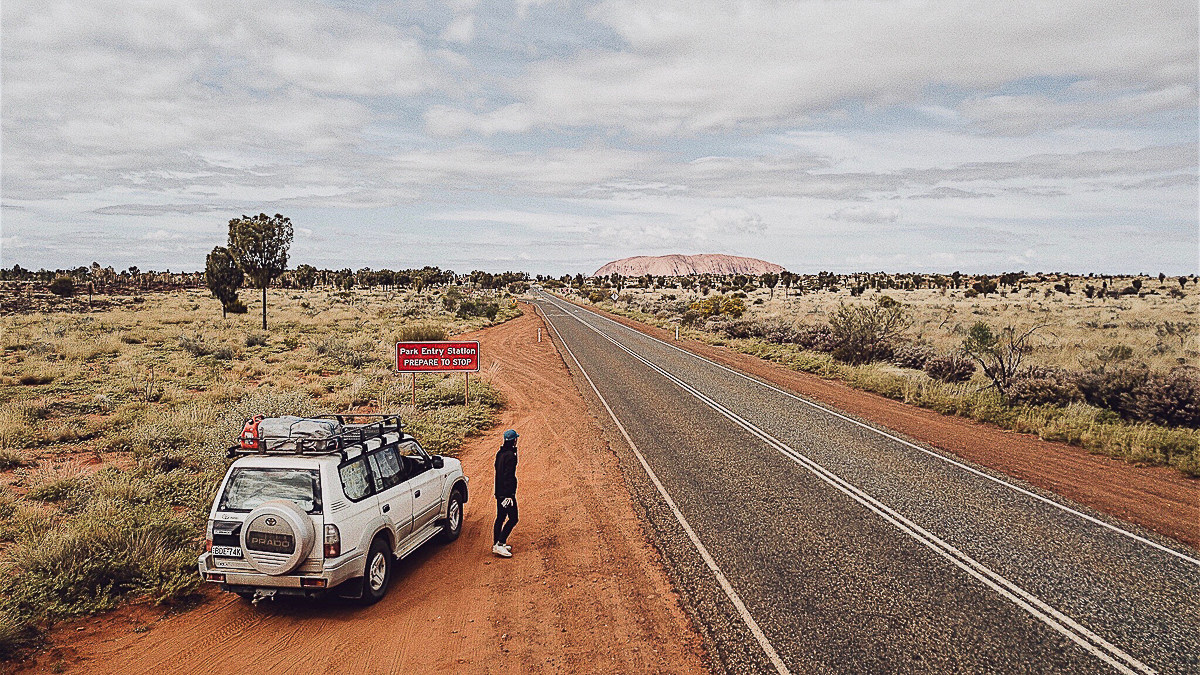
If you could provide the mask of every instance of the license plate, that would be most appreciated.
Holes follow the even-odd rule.
[[[229,557],[239,558],[243,557],[242,549],[240,547],[228,546],[213,546],[211,551],[214,556]]]

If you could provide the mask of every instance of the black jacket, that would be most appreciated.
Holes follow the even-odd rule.
[[[496,476],[495,481],[495,494],[496,498],[515,497],[517,486],[517,480],[515,472],[517,464],[517,455],[515,447],[504,444],[497,453],[495,461]]]

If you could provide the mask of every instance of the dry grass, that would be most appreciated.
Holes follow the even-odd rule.
[[[462,406],[461,378],[420,377],[416,407],[410,406],[411,383],[393,372],[394,336],[415,325],[420,335],[453,334],[489,325],[487,318],[461,318],[444,310],[439,292],[303,292],[275,290],[271,293],[268,333],[260,330],[252,302],[249,314],[222,319],[218,302],[195,290],[145,296],[143,302],[90,313],[29,314],[0,317],[0,542],[5,542],[0,567],[0,655],[12,655],[29,646],[32,626],[110,608],[127,596],[143,595],[160,602],[173,602],[196,590],[195,559],[212,494],[228,463],[223,453],[248,416],[362,410],[401,410],[410,429],[431,451],[452,454],[465,436],[486,429],[501,402],[484,377],[472,386],[471,408]],[[504,299],[497,323],[520,313],[512,302]]]

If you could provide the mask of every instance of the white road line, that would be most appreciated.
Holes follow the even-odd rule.
[[[702,361],[833,416],[955,466],[973,474],[1008,488],[1112,531],[1169,554],[1189,563],[1200,566],[1200,559],[1188,555],[1043,496],[991,475],[951,458],[918,445],[838,412],[832,409],[758,379],[651,335],[640,332],[610,318],[584,308],[580,308],[599,318],[696,359]]]
[[[585,326],[666,378],[829,484],[869,509],[900,530],[945,558],[998,593],[1120,672],[1130,675],[1136,675],[1125,663],[1146,675],[1156,671],[997,573],[913,522],[860,489],[759,428],[664,369],[653,363],[569,311],[564,309]]]
[[[675,503],[608,403],[545,312],[543,310],[543,317],[555,334],[608,413],[648,476],[716,579],[721,588],[729,599],[779,675],[792,675],[789,671],[739,596]]]

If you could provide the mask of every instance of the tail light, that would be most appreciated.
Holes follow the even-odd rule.
[[[206,552],[211,553],[213,544],[212,545],[212,540],[213,539],[210,538],[206,539]]]
[[[206,523],[206,552],[211,553],[212,548],[213,526],[213,521],[209,519]]]
[[[341,555],[341,550],[340,533],[336,525],[330,524],[324,525],[324,556],[328,558],[337,557]]]

